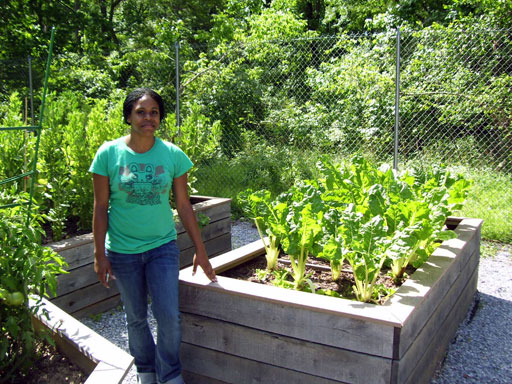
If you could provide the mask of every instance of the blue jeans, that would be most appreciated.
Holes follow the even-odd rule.
[[[111,264],[113,273],[116,278],[115,282],[120,292],[126,315],[130,353],[134,358],[137,371],[147,378],[155,375],[155,382],[170,384],[182,384],[181,365],[179,358],[179,349],[181,341],[181,318],[178,299],[179,251],[175,240],[161,246],[143,253],[133,254],[123,254],[107,250],[107,256]],[[147,320],[148,292],[151,298],[151,308],[157,323],[157,343],[155,343]]]

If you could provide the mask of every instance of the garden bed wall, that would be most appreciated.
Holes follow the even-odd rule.
[[[68,313],[78,318],[87,315],[100,313],[120,305],[120,296],[113,280],[110,284],[111,288],[107,289],[100,284],[94,270],[93,237],[90,233],[50,244],[49,246],[63,256],[69,265],[66,270],[70,273],[58,276],[57,296],[50,300]],[[209,256],[213,257],[231,250],[231,199],[200,196],[192,196],[191,201],[197,218],[203,215],[209,216],[209,223],[200,230]],[[181,224],[177,223],[177,230],[178,234],[177,243],[180,250],[180,266],[185,267],[192,263],[194,252],[194,247],[188,235]]]
[[[455,228],[458,238],[444,242],[431,256],[397,291],[385,305],[380,306],[290,290],[219,276],[218,283],[210,283],[205,277],[191,276],[190,268],[180,271],[180,299],[183,324],[182,358],[186,383],[283,383],[287,382],[308,383],[407,383],[416,384],[429,382],[456,330],[472,303],[477,285],[481,220],[473,219],[450,218],[447,224]],[[218,257],[211,262],[218,273],[264,253],[261,240]]]
[[[122,382],[134,362],[133,357],[62,310],[50,302],[43,298],[44,308],[48,311],[48,316],[40,314],[32,318],[34,327],[39,330],[49,331],[49,336],[53,339],[58,350],[67,357],[75,364],[80,367],[83,372],[88,375],[85,384],[116,384]]]

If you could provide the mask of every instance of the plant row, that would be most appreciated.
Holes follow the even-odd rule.
[[[253,191],[249,189],[238,196],[247,216],[253,219],[264,243],[267,263],[267,272],[281,276],[276,282],[283,282],[281,271],[276,272],[278,257],[282,251],[290,257],[291,269],[286,272],[293,280],[292,287],[299,290],[316,291],[306,272],[306,263],[311,256],[329,261],[333,280],[338,280],[344,262],[350,265],[355,283],[352,288],[357,300],[364,302],[375,302],[380,298],[376,281],[384,266],[389,267],[392,278],[398,281],[403,279],[407,266],[419,267],[442,241],[456,237],[456,233],[445,228],[446,218],[456,210],[460,209],[467,196],[471,183],[460,175],[452,175],[443,165],[427,169],[415,169],[400,173],[386,165],[378,167],[361,156],[356,156],[342,165],[335,165],[325,156],[319,163],[321,178],[301,182],[274,198],[268,190]]]
[[[53,93],[48,96],[45,118],[38,151],[36,187],[33,195],[45,219],[54,241],[64,238],[71,222],[81,230],[90,231],[92,219],[93,203],[92,177],[89,168],[95,154],[101,143],[129,134],[129,126],[123,123],[122,112],[122,103],[125,95],[120,93],[113,94],[110,99],[87,99],[77,92],[64,92],[59,95]],[[174,115],[169,114],[162,125],[158,134],[163,139],[172,141],[186,152],[195,165],[189,173],[189,181],[191,192],[195,183],[197,166],[205,159],[215,154],[220,142],[220,127],[218,122],[212,122],[200,113],[198,107],[192,105],[188,115],[182,122],[181,127],[176,126]],[[34,135],[23,132],[4,131],[0,133],[0,181],[19,175],[31,169],[35,158],[36,140]],[[9,105],[0,105],[0,126],[23,126],[21,99],[16,92],[10,96]],[[27,196],[31,180],[0,185],[0,205],[12,203],[13,196]]]

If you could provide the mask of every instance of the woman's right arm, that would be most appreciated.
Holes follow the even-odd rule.
[[[93,173],[94,205],[92,226],[94,239],[94,269],[100,281],[105,287],[109,288],[107,277],[107,273],[113,278],[110,262],[107,258],[105,252],[105,240],[108,224],[108,208],[110,192],[109,185],[109,177]]]

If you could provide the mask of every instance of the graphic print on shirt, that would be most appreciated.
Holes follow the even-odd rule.
[[[162,165],[156,166],[150,163],[131,163],[127,166],[120,166],[119,171],[120,175],[119,190],[127,193],[126,202],[128,203],[142,205],[158,205],[161,201],[161,195],[166,193],[168,185],[165,178],[164,168]]]

